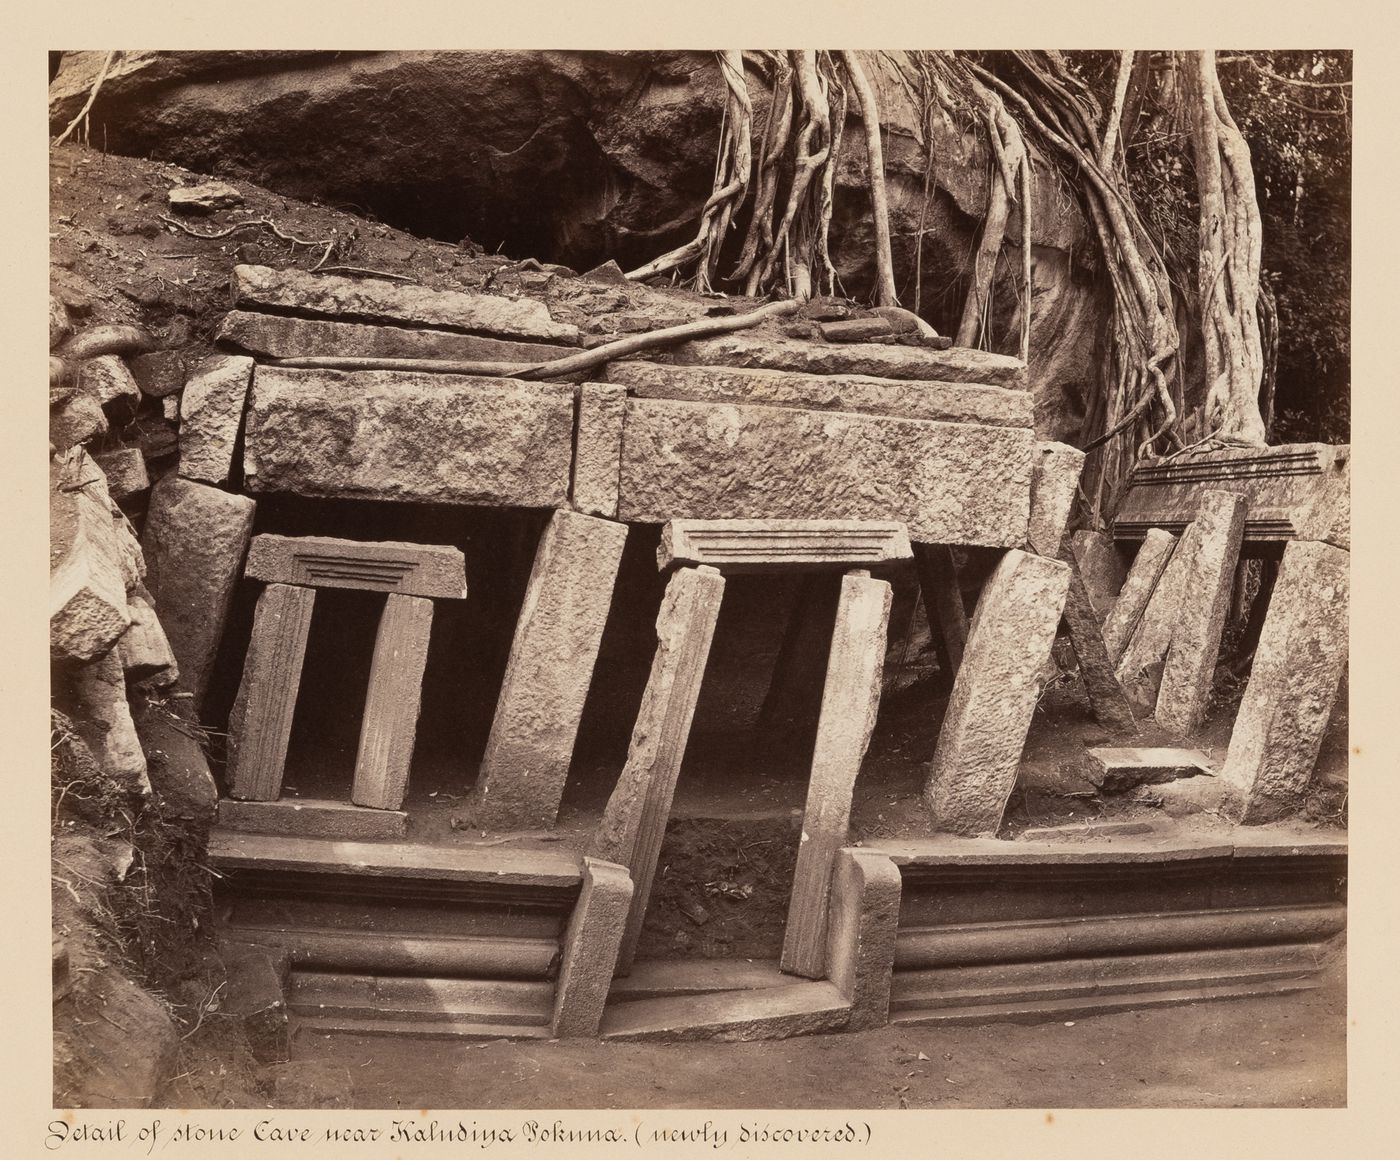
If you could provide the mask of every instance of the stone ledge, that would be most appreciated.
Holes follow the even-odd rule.
[[[910,558],[913,554],[905,524],[895,521],[833,520],[720,520],[672,519],[663,526],[657,557],[660,571],[676,565],[707,565],[732,573],[798,569],[867,567]]]

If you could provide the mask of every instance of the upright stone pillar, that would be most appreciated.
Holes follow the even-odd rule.
[[[1194,525],[1198,539],[1192,570],[1186,581],[1184,598],[1171,638],[1155,711],[1159,725],[1183,735],[1193,732],[1203,720],[1210,695],[1221,638],[1229,612],[1231,594],[1245,526],[1248,498],[1232,492],[1208,491],[1203,494]]]
[[[1236,719],[1221,777],[1227,792],[1226,811],[1238,821],[1260,824],[1284,816],[1302,805],[1348,655],[1349,552],[1322,542],[1292,542],[1286,547],[1249,679]]]
[[[630,968],[644,920],[658,858],[726,584],[718,570],[705,566],[678,569],[669,581],[657,621],[657,648],[631,740],[627,760],[588,850],[590,856],[627,867],[635,887],[618,960],[618,974],[627,974]]]
[[[627,533],[626,525],[558,509],[545,529],[537,549],[494,718],[469,811],[475,825],[489,829],[552,827],[555,823]]]
[[[352,804],[395,811],[402,805],[408,780],[421,701],[422,680],[426,664],[434,608],[430,599],[391,593],[387,596],[377,632],[351,794]]]
[[[846,845],[854,784],[869,744],[878,709],[891,599],[891,585],[855,569],[843,577],[829,657],[780,966],[786,972],[814,978],[826,977],[828,904],[833,864],[838,850]]]
[[[1050,651],[1064,607],[1069,583],[1067,564],[1014,549],[1007,553],[985,584],[971,624],[966,652],[955,681],[923,793],[939,830],[968,834],[996,831],[1015,782],[1018,766],[1040,688],[1039,676]]]

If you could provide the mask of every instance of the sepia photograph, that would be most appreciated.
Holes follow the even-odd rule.
[[[259,1110],[257,1143],[298,1141],[279,1110],[388,1110],[368,1135],[314,1140],[417,1147],[634,1143],[630,1122],[555,1120],[556,1110],[715,1109],[744,1115],[677,1121],[675,1144],[870,1145],[868,1110],[1347,1108],[1353,67],[1351,50],[1190,47],[1152,49],[50,49],[48,53],[50,786],[53,1063],[53,1150],[118,1131],[97,1109]]]

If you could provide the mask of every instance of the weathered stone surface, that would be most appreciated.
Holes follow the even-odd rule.
[[[1027,543],[1031,550],[1049,557],[1058,557],[1061,545],[1074,502],[1085,457],[1083,452],[1062,443],[1043,442],[1036,444],[1036,457],[1033,465]]]
[[[1229,614],[1231,594],[1244,530],[1248,501],[1244,496],[1229,492],[1207,491],[1202,495],[1194,526],[1198,539],[1193,565],[1168,650],[1155,712],[1159,725],[1184,735],[1195,730],[1204,718],[1213,684],[1222,633]]]
[[[228,725],[228,755],[226,775],[231,797],[271,802],[279,797],[315,597],[315,589],[270,583],[259,596],[243,674]]]
[[[225,829],[246,832],[352,840],[374,840],[403,839],[407,833],[407,814],[399,810],[372,808],[336,801],[309,799],[283,799],[275,801],[248,801],[226,798],[218,803],[218,825]]]
[[[842,518],[904,521],[913,540],[1006,547],[1023,543],[1029,510],[1032,442],[1031,431],[770,407],[628,399],[624,432],[619,517],[628,521],[663,523],[666,519]]]
[[[362,541],[330,537],[260,534],[252,541],[244,574],[251,579],[313,587],[337,587],[392,592],[407,596],[461,599],[467,595],[463,552],[449,545],[430,545],[393,541]]]
[[[1146,672],[1164,661],[1185,599],[1188,599],[1187,583],[1192,574],[1199,536],[1194,523],[1186,526],[1162,572],[1125,649],[1116,671],[1121,682],[1126,686],[1139,683]],[[1155,704],[1155,683],[1158,675],[1147,704]]]
[[[1086,771],[1092,783],[1105,793],[1120,793],[1148,783],[1153,785],[1212,773],[1208,757],[1201,751],[1167,747],[1098,747],[1087,750]]]
[[[224,956],[227,973],[227,986],[221,1006],[223,1012],[240,1019],[254,1057],[263,1063],[287,1059],[290,1042],[290,1032],[281,974],[273,952],[254,947],[226,951]]]
[[[1111,536],[1104,532],[1082,530],[1072,533],[1070,539],[1071,549],[1077,562],[1091,606],[1100,623],[1105,623],[1126,580],[1127,569],[1117,551]]]
[[[150,682],[155,685],[163,686],[175,683],[178,679],[178,665],[166,635],[157,617],[147,591],[139,586],[128,595],[128,607],[131,623],[116,644],[126,676],[134,682]]]
[[[1034,424],[1033,399],[1026,391],[961,382],[896,380],[854,375],[805,374],[757,368],[670,365],[641,361],[610,362],[603,372],[608,381],[625,385],[633,397],[713,402],[746,403],[871,414],[915,419],[975,423],[994,426],[1030,427]]]
[[[51,657],[90,662],[110,649],[130,624],[122,554],[102,471],[81,451],[68,464],[50,464],[50,514],[51,536],[49,599]]]
[[[1248,498],[1248,509],[1244,537],[1247,543],[1295,539],[1323,541],[1350,548],[1350,447],[1321,444],[1290,444],[1265,448],[1239,448],[1191,454],[1166,461],[1145,462],[1134,470],[1114,524],[1115,538],[1139,539],[1153,526],[1177,532],[1194,517],[1195,505],[1201,489],[1235,492]]]
[[[143,394],[151,397],[162,398],[182,389],[186,380],[184,357],[178,350],[161,350],[128,356],[127,363]]]
[[[296,269],[273,270],[263,266],[239,265],[233,269],[233,298],[236,306],[287,310],[359,320],[398,322],[452,330],[577,344],[578,328],[554,321],[544,303],[528,299],[513,300],[502,296],[431,290],[425,287],[368,278],[359,279],[334,275],[314,275]]]
[[[108,422],[100,404],[95,397],[85,393],[75,393],[58,406],[50,410],[49,425],[49,439],[56,451],[65,451],[107,432]]]
[[[670,351],[671,361],[679,365],[750,367],[824,375],[860,375],[902,380],[949,381],[1021,388],[1025,383],[1025,364],[1011,357],[958,347],[940,351],[928,348],[875,344],[833,344],[805,342],[763,334],[738,332],[679,344]]]
[[[913,557],[905,525],[895,521],[829,520],[712,520],[674,519],[663,525],[658,554],[658,566],[662,571],[676,564],[707,564],[727,572],[767,572],[796,569],[865,567]]]
[[[141,400],[141,391],[135,379],[119,355],[104,355],[84,361],[78,368],[79,388],[94,397],[103,407],[120,402],[134,408]]]
[[[971,623],[966,650],[953,687],[923,793],[939,830],[974,835],[996,830],[1015,782],[1020,758],[1040,688],[1038,679],[1061,617],[1069,583],[1069,568],[1061,562],[1015,550],[1008,552],[986,582]]]
[[[211,483],[223,483],[230,478],[234,465],[235,449],[253,373],[253,360],[247,357],[216,355],[196,366],[180,397],[180,473],[183,477]]]
[[[604,1039],[619,1041],[683,1041],[706,1040],[746,1041],[782,1038],[837,1030],[846,1024],[850,1005],[832,983],[806,981],[758,990],[650,999],[618,1004],[607,1011],[601,1030]]]
[[[146,757],[148,775],[154,796],[166,816],[189,819],[201,825],[207,825],[214,820],[218,802],[218,791],[195,729],[178,718],[161,702],[138,702],[132,717]]]
[[[583,885],[564,938],[562,957],[556,989],[551,1032],[554,1038],[593,1037],[598,1033],[621,944],[634,885],[625,868],[585,856]]]
[[[940,668],[949,683],[960,665],[968,634],[968,620],[959,582],[957,569],[948,546],[940,544],[915,544],[914,549],[921,594],[937,652]]]
[[[192,695],[196,711],[202,702],[251,533],[256,501],[170,474],[153,487],[141,544],[149,571],[145,582],[181,670],[183,688]]]
[[[65,1007],[55,1011],[55,1105],[76,1108],[149,1108],[175,1071],[180,1042],[168,1007],[124,977],[116,968],[102,965],[86,983],[80,1007],[76,993],[64,1000]]]
[[[830,883],[837,851],[847,843],[853,789],[873,731],[879,704],[892,589],[889,583],[856,570],[843,577],[829,656],[780,964],[782,971],[814,978],[827,977],[827,926]]]
[[[846,1029],[856,1032],[882,1026],[887,1022],[903,879],[890,857],[874,850],[848,848],[838,851],[832,873],[829,930],[829,979],[852,1005]]]
[[[554,514],[540,539],[470,809],[474,822],[486,828],[552,827],[556,817],[627,534],[626,526],[560,509]]]
[[[584,383],[579,388],[577,432],[575,443],[571,497],[574,508],[586,514],[615,519],[618,507],[622,438],[626,391],[621,387],[600,383]]]
[[[396,810],[401,806],[407,786],[421,701],[422,678],[426,666],[433,611],[431,600],[391,592],[387,597],[377,632],[357,754],[351,797],[353,804],[384,810]]]
[[[93,661],[74,667],[68,675],[68,682],[80,711],[74,717],[74,725],[79,735],[87,744],[107,777],[144,797],[150,793],[146,761],[127,699],[125,677],[117,650],[113,649]]]
[[[167,194],[167,202],[174,212],[201,215],[243,204],[244,197],[236,188],[223,181],[207,181],[193,186],[171,188]]]
[[[344,372],[261,367],[256,371],[246,423],[245,486],[251,491],[286,491],[309,496],[553,508],[565,504],[570,480],[574,411],[571,387],[461,376],[396,372]]]
[[[94,460],[106,476],[109,494],[113,500],[120,501],[143,492],[151,486],[143,455],[137,447],[124,447],[116,450],[95,455]]]
[[[1121,733],[1134,734],[1138,726],[1132,708],[1116,676],[1104,643],[1101,625],[1093,609],[1074,554],[1061,542],[1060,558],[1071,571],[1063,618],[1078,665],[1079,676],[1096,720],[1106,728]]]
[[[1241,702],[1221,776],[1228,793],[1230,814],[1247,823],[1271,821],[1301,807],[1348,657],[1349,553],[1339,548],[1316,542],[1293,542],[1286,547],[1244,697]]]
[[[718,571],[704,567],[680,569],[671,576],[657,620],[657,648],[629,747],[627,760],[587,850],[591,856],[627,867],[635,884],[618,965],[618,973],[628,973],[644,920],[657,861],[726,583]]]
[[[1136,556],[1104,622],[1103,637],[1109,658],[1116,666],[1120,663],[1178,543],[1177,537],[1160,529],[1152,529],[1147,534]]]
[[[535,363],[554,360],[573,353],[569,348],[551,344],[504,340],[434,329],[344,322],[241,311],[233,311],[225,316],[215,335],[219,344],[274,358],[321,356],[435,359],[498,362]]]

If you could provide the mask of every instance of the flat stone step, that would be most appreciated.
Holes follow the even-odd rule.
[[[298,1016],[296,1036],[337,1033],[372,1036],[377,1035],[406,1038],[474,1040],[529,1039],[545,1040],[551,1038],[550,1028],[498,1023],[459,1023],[450,1019],[424,1020],[381,1018],[363,1018],[334,1015]]]
[[[473,904],[469,902],[446,903],[402,898],[350,898],[309,892],[305,895],[237,894],[224,900],[221,927],[233,934],[244,928],[283,929],[333,929],[356,933],[361,937],[452,937],[469,936],[560,940],[568,917],[567,909],[550,903],[533,906],[516,902]]]
[[[546,982],[526,982],[432,977],[402,977],[293,970],[287,990],[287,1006],[293,1014],[317,1017],[447,1023],[458,1025],[545,1026],[552,1020],[554,984]]]
[[[603,1018],[601,1037],[621,1041],[687,1041],[711,1039],[736,1040],[774,1039],[836,1030],[845,1025],[850,1007],[837,988],[829,982],[806,982],[757,990],[733,991],[638,1000],[610,1006]]]
[[[578,887],[582,880],[581,861],[577,855],[538,851],[450,847],[402,842],[377,842],[240,833],[217,828],[210,835],[209,856],[215,868],[296,871],[311,873],[370,876],[559,888]]]
[[[636,962],[628,976],[615,979],[609,992],[609,1004],[672,996],[706,994],[727,991],[753,990],[794,985],[794,976],[781,973],[776,960],[679,959]]]
[[[338,801],[315,799],[281,799],[274,801],[243,801],[227,798],[218,803],[218,822],[224,829],[253,833],[324,837],[351,840],[403,839],[407,832],[407,815],[404,811],[372,809]]]
[[[1090,780],[1104,792],[1117,793],[1147,784],[1159,784],[1184,778],[1213,774],[1209,758],[1202,751],[1175,747],[1100,747],[1087,750],[1087,770]]]

